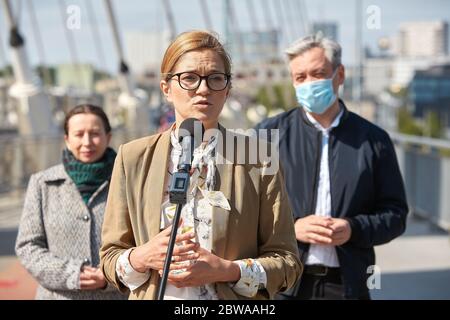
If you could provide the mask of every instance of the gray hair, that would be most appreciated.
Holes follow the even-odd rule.
[[[341,63],[342,50],[340,45],[336,42],[323,36],[324,35],[320,32],[315,35],[310,35],[297,40],[290,45],[285,51],[288,57],[289,61],[302,54],[316,47],[324,49],[326,58],[331,62],[334,71]]]

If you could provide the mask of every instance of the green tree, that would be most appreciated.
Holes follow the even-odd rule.
[[[40,78],[43,84],[47,86],[54,86],[56,83],[56,71],[54,67],[51,67],[43,65],[38,65],[36,68],[36,72],[37,74]]]
[[[296,92],[294,86],[291,86],[293,85],[289,83],[288,89],[290,94],[289,93],[290,101],[290,106],[291,108],[297,106],[298,106],[297,98],[296,96]]]
[[[101,70],[97,70],[95,71],[96,75],[96,79],[99,80],[109,79],[111,78],[111,74],[105,71]]]
[[[267,88],[263,86],[258,90],[256,97],[256,99],[257,103],[262,105],[265,106],[268,112],[273,108],[271,100],[267,91]]]
[[[274,107],[279,108],[286,110],[287,108],[287,106],[284,94],[283,86],[280,84],[275,84],[273,87],[273,89],[275,97],[275,102]]]
[[[405,134],[416,135],[422,136],[423,134],[423,128],[418,124],[416,122],[409,111],[408,111],[406,107],[401,107],[398,111],[398,115],[397,119],[398,123],[398,131]]]
[[[13,70],[11,65],[6,65],[8,66],[4,66],[1,70],[0,68],[0,77],[4,77],[13,76]]]
[[[424,125],[424,134],[429,137],[436,138],[441,138],[442,136],[442,127],[438,114],[435,112],[428,112],[426,115]]]

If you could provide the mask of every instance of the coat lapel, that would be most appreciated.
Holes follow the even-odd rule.
[[[101,192],[107,188],[109,184],[109,180],[107,180],[103,182],[97,190],[93,193],[88,202],[87,205],[89,207],[96,197],[100,195]]]
[[[66,203],[64,205],[65,208],[71,208],[69,214],[75,217],[81,217],[89,213],[88,207],[84,202],[81,195],[72,179],[69,176],[65,170],[63,164],[56,166],[43,178],[48,184],[59,183],[61,184],[58,190],[61,199],[65,199]]]
[[[219,257],[224,257],[226,248],[228,224],[230,211],[223,209],[224,208],[214,206],[212,212],[212,252]],[[221,191],[229,202],[231,205],[231,195],[233,180],[233,172],[234,164],[218,163],[216,166],[216,182],[215,191]],[[223,140],[219,139],[217,144],[222,143],[225,147],[226,129],[219,125],[220,130],[222,134]],[[223,150],[224,159],[226,154],[225,150]],[[234,158],[229,160],[234,162]]]
[[[148,212],[144,212],[145,215],[153,215],[148,217],[149,221],[149,236],[151,237],[160,232],[161,207],[163,196],[166,174],[168,166],[168,161],[170,146],[170,134],[172,129],[169,129],[162,134],[156,145],[149,170],[147,181],[148,184],[147,191],[144,193],[147,199],[149,209]]]

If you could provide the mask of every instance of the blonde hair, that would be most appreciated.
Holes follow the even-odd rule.
[[[215,51],[223,60],[226,74],[231,74],[231,58],[223,46],[219,41],[217,36],[209,32],[200,30],[196,30],[192,31],[184,32],[177,36],[167,49],[164,55],[161,65],[161,78],[167,81],[170,77],[172,72],[180,58],[185,54],[192,51],[208,49]]]

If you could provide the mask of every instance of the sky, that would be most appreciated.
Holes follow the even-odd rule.
[[[68,30],[75,41],[77,61],[94,64],[101,69],[116,73],[118,68],[118,57],[115,51],[112,35],[105,11],[103,0],[10,0],[19,23],[19,28],[26,41],[26,51],[32,66],[42,62],[49,65],[72,62],[66,35]],[[363,45],[376,51],[378,38],[393,36],[397,33],[400,23],[408,21],[423,21],[442,20],[450,22],[450,0],[428,0],[425,5],[423,0],[305,0],[307,22],[324,21],[338,22],[338,39],[343,49],[343,64],[351,65],[355,60],[355,42],[357,31],[361,32]],[[252,31],[251,18],[245,2],[252,1],[258,27],[262,29],[268,25],[263,7],[268,6],[271,15],[270,20],[275,26],[279,26],[276,13],[277,6],[282,10],[284,26],[288,25],[291,29],[281,40],[281,49],[285,48],[292,40],[302,35],[302,20],[305,15],[293,9],[298,5],[298,0],[231,0],[237,17],[237,25],[241,31]],[[112,0],[122,39],[124,45],[124,36],[127,32],[144,31],[160,32],[168,28],[162,0]],[[201,0],[171,0],[170,4],[172,8],[177,32],[193,29],[206,28],[200,5]],[[214,30],[224,39],[224,9],[222,0],[206,0],[211,17]],[[7,45],[8,31],[3,6],[0,6],[0,67],[11,60]],[[60,11],[65,11],[71,4],[80,8],[80,28],[70,30],[65,27],[70,15],[65,12],[63,17]],[[373,11],[366,11],[374,6],[379,9],[379,29],[368,28],[366,22],[373,17]],[[96,46],[93,38],[93,24],[89,13],[94,15],[100,38]],[[31,23],[31,18],[29,1],[35,9],[38,28]],[[42,35],[43,50],[41,55],[36,44],[37,30]],[[361,25],[356,25],[357,1],[361,3],[360,9]],[[100,44],[103,54],[102,56],[97,49]],[[87,1],[94,10],[88,11]]]

